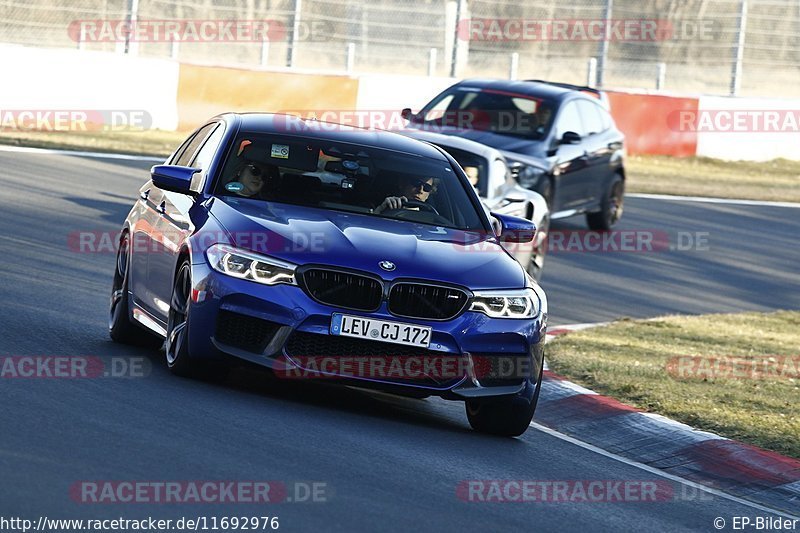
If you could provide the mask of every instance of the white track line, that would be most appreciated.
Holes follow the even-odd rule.
[[[767,201],[730,199],[709,197],[682,196],[674,195],[634,193],[626,193],[625,196],[629,198],[640,198],[661,200],[721,204],[759,206],[793,208],[800,208],[800,203],[787,202]]]
[[[63,155],[83,157],[110,159],[157,162],[164,162],[166,158],[160,157],[122,154],[98,152],[76,151],[71,150],[53,149],[23,147],[7,145],[0,145],[0,152],[12,152],[29,153],[47,155]]]
[[[674,475],[644,464],[607,451],[559,432],[535,422],[531,422],[530,427],[543,432],[549,435],[619,462],[662,477],[708,493],[721,498],[761,511],[781,516],[789,519],[800,520],[800,516],[797,516],[752,502]]]

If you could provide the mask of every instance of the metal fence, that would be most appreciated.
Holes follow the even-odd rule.
[[[800,0],[578,0],[568,3],[552,0],[246,0],[0,0],[0,42],[49,47],[66,47],[178,59],[182,61],[222,65],[469,77],[501,77],[536,78],[595,84],[606,88],[623,87],[728,95],[800,96]],[[131,21],[140,25],[151,21],[257,21],[270,20],[278,30],[261,39],[186,39],[117,39],[75,30],[85,21]],[[657,27],[657,35],[636,35],[643,24]],[[615,33],[615,29],[629,24],[632,32]]]

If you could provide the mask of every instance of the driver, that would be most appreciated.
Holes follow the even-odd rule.
[[[266,174],[264,170],[261,166],[251,162],[245,162],[240,166],[231,183],[236,182],[241,184],[242,188],[238,190],[233,190],[237,195],[245,197],[259,197],[265,185]]]
[[[382,203],[372,211],[375,213],[380,213],[386,210],[394,210],[403,208],[405,203],[410,200],[421,202],[426,202],[431,194],[435,189],[435,183],[432,177],[423,177],[406,179],[400,182],[398,188],[398,196],[387,196]],[[405,207],[409,209],[419,210],[419,207]]]

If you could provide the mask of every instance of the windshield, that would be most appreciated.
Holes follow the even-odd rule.
[[[360,145],[305,139],[300,137],[246,133],[239,136],[225,165],[215,193],[221,196],[247,197],[260,200],[359,213],[372,216],[390,218],[456,229],[483,231],[484,226],[468,189],[448,162],[410,154]]]
[[[443,93],[431,102],[418,114],[416,122],[425,126],[425,129],[453,128],[467,130],[472,129],[538,140],[545,138],[552,124],[555,106],[552,102],[525,95],[487,89],[481,90],[461,87],[451,89]]]

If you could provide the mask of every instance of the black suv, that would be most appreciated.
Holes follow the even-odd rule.
[[[608,110],[607,97],[597,89],[537,80],[518,81],[471,79],[455,84],[437,96],[415,115],[407,108],[402,112],[412,128],[459,136],[496,148],[507,158],[513,174],[522,186],[540,193],[547,201],[554,219],[585,213],[589,227],[595,230],[608,230],[618,221],[622,213],[625,181],[624,160],[624,136],[617,128]]]

